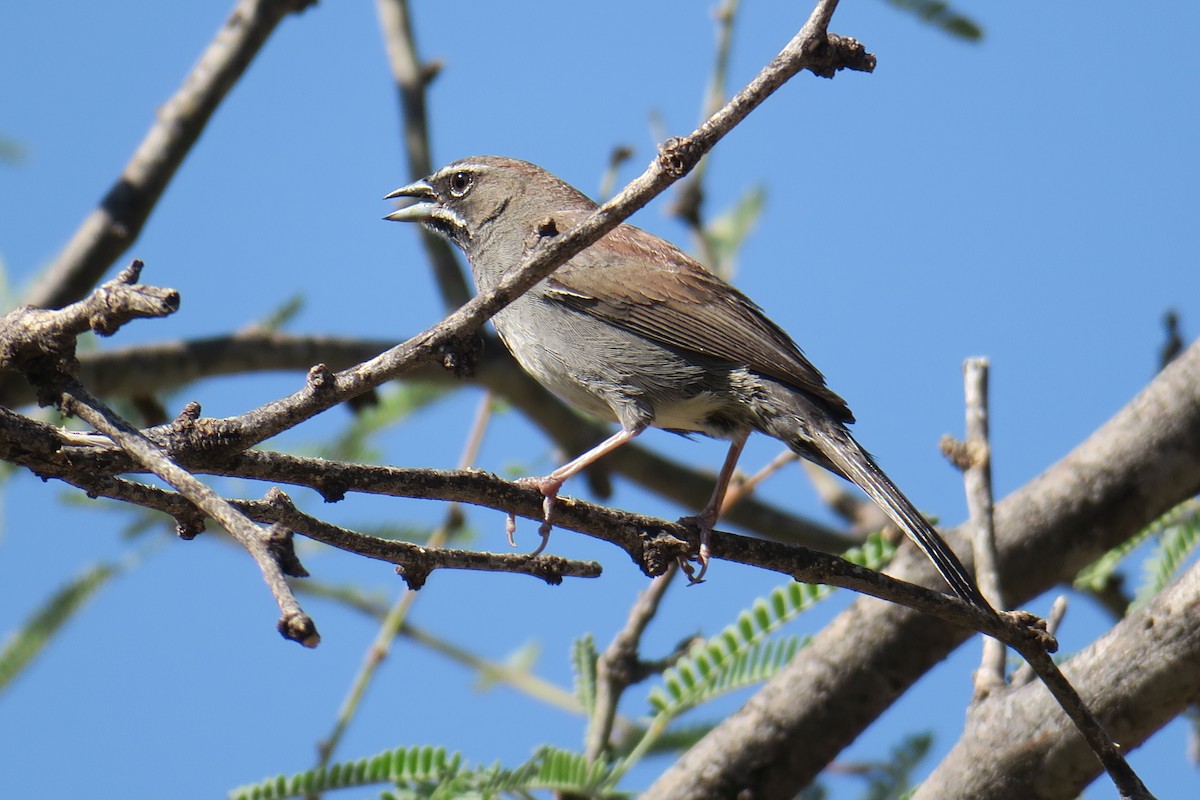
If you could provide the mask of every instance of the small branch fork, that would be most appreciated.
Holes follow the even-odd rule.
[[[138,464],[166,481],[193,505],[222,524],[255,559],[282,612],[278,628],[284,636],[312,648],[320,641],[314,623],[301,609],[284,577],[285,570],[293,574],[305,574],[290,548],[290,533],[278,527],[263,531],[172,459],[159,447],[72,378],[76,336],[89,329],[101,335],[111,335],[131,319],[168,316],[179,308],[178,292],[137,284],[143,264],[135,260],[113,280],[102,285],[86,298],[57,312],[21,307],[0,321],[0,366],[20,369],[36,384],[44,404],[56,397],[64,414],[78,416],[108,438]]]

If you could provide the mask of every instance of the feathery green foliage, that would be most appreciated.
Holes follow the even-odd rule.
[[[1170,510],[1148,528],[1158,539],[1155,550],[1143,567],[1145,580],[1138,593],[1135,604],[1142,604],[1162,590],[1174,577],[1200,544],[1200,500],[1192,498]]]
[[[766,597],[756,599],[750,608],[741,612],[735,622],[708,640],[698,644],[672,667],[663,673],[661,684],[650,692],[649,701],[657,714],[677,715],[717,695],[768,679],[786,664],[804,642],[793,636],[772,644],[765,639],[783,625],[831,594],[833,589],[827,586],[789,582],[771,591]],[[861,547],[853,548],[843,556],[848,560],[870,569],[878,569],[893,556],[896,548],[879,534],[872,534]]]
[[[723,694],[768,680],[787,664],[801,647],[807,643],[808,637],[789,636],[776,640],[770,639],[741,645],[725,654],[718,649],[705,649],[688,656],[663,674],[662,685],[652,690],[649,700],[657,713],[674,716]]]
[[[1143,566],[1145,578],[1134,603],[1143,603],[1156,594],[1171,580],[1200,544],[1200,500],[1192,498],[1171,509],[1142,530],[1110,550],[1078,573],[1073,582],[1075,588],[1085,591],[1101,591],[1124,560],[1148,539],[1157,539],[1154,550]]]
[[[731,279],[736,273],[736,255],[760,218],[765,204],[766,192],[762,186],[755,186],[742,195],[735,204],[705,226],[703,233],[714,263],[709,265],[714,272],[727,280]]]
[[[614,768],[618,777],[638,760],[657,748],[657,740],[666,734],[671,721],[684,712],[723,694],[768,680],[780,671],[807,641],[806,637],[790,636],[776,639],[768,638],[783,625],[833,592],[831,587],[789,582],[773,590],[764,598],[757,598],[749,609],[742,611],[734,622],[712,638],[697,644],[662,675],[660,684],[652,689],[648,698],[654,713],[642,738]],[[878,569],[894,556],[895,547],[879,534],[873,534],[861,547],[853,548],[844,555],[847,560],[870,569]]]
[[[587,634],[573,642],[572,653],[572,663],[574,676],[576,696],[586,716],[591,717],[595,710],[597,675],[597,664],[598,654],[592,634]]]
[[[233,790],[230,794],[231,800],[276,800],[280,798],[301,797],[320,792],[338,789],[392,783],[402,789],[431,785],[435,787],[449,784],[458,776],[462,760],[459,754],[448,754],[444,748],[431,747],[397,748],[373,757],[338,763],[289,776],[282,775]],[[437,796],[432,792],[419,795],[429,797]]]
[[[391,784],[391,788],[381,791],[380,797],[393,799],[424,798],[431,800],[450,800],[454,798],[493,798],[502,795],[523,796],[532,791],[549,790],[601,798],[625,796],[611,789],[611,767],[602,761],[589,763],[583,755],[549,747],[540,748],[527,762],[510,771],[499,766],[473,767],[465,764],[459,753],[449,754],[443,747],[426,747],[392,749],[374,757],[339,763],[289,776],[282,775],[233,790],[229,796],[231,800],[279,800],[302,797],[331,790]]]
[[[1113,574],[1128,555],[1154,533],[1152,524],[1105,553],[1098,559],[1081,570],[1073,579],[1073,586],[1082,591],[1102,591],[1111,579]]]
[[[887,0],[892,6],[913,13],[923,21],[934,26],[955,37],[970,41],[980,41],[983,37],[983,31],[980,25],[970,18],[954,10],[949,3],[939,0]]]

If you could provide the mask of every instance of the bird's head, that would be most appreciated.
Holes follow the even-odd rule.
[[[501,250],[508,251],[526,240],[530,232],[548,218],[565,211],[589,211],[596,205],[579,191],[545,170],[531,163],[506,157],[478,156],[457,161],[422,179],[391,192],[385,199],[411,198],[416,201],[387,215],[384,219],[419,223],[462,248],[473,261],[484,243],[505,243]]]

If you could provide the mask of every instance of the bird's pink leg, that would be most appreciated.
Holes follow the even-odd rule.
[[[539,529],[542,541],[532,555],[540,554],[547,545],[550,532],[552,528],[551,517],[559,490],[565,481],[580,472],[600,458],[636,437],[645,427],[629,430],[623,428],[596,446],[545,476],[521,478],[516,482],[525,487],[536,489],[543,495],[543,521]],[[515,514],[510,513],[507,520],[506,529],[510,546],[515,547],[514,535],[516,526]]]
[[[733,439],[710,499],[704,510],[698,515],[682,518],[681,522],[696,524],[699,530],[700,538],[697,560],[700,565],[699,573],[694,574],[690,565],[681,561],[681,567],[688,576],[690,583],[698,583],[702,581],[707,570],[710,558],[710,535],[720,516],[725,496],[748,436],[747,432],[740,434]]]

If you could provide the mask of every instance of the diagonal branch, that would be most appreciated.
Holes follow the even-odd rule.
[[[215,110],[252,61],[283,17],[308,7],[315,0],[241,0],[174,95],[157,110],[155,122],[97,208],[85,219],[60,255],[30,289],[22,302],[44,308],[55,308],[84,296],[117,258],[133,244],[168,183],[204,129]]]
[[[1127,753],[1184,711],[1200,690],[1200,626],[1195,625],[1195,610],[1200,607],[1200,565],[1194,565],[1174,583],[1063,664],[1061,668],[1086,701],[1108,725]],[[1095,774],[1094,757],[1066,719],[1054,710],[1053,701],[1039,685],[1023,685],[1018,689],[991,696],[970,713],[962,736],[916,795],[924,800],[945,800],[962,797],[996,800],[1011,797],[1078,797]]]
[[[218,494],[175,463],[157,446],[74,380],[63,383],[64,411],[77,415],[109,438],[149,470],[165,481],[205,513],[222,525],[255,559],[282,613],[277,628],[283,636],[309,647],[314,647],[321,641],[314,624],[299,606],[284,575],[284,563],[273,540],[284,532],[264,531],[235,509]]]

